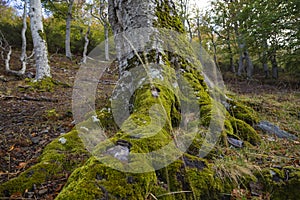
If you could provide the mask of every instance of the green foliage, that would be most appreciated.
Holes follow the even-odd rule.
[[[65,49],[65,37],[66,27],[65,20],[54,18],[52,17],[45,20],[44,25],[45,32],[47,36],[48,51],[53,53],[56,52],[63,53]],[[85,41],[84,42],[84,37],[87,27],[87,26],[82,23],[78,21],[72,21],[71,26],[71,50],[74,54],[81,55],[82,53]],[[89,45],[88,50],[91,50],[97,46],[100,42],[104,40],[104,36],[103,29],[102,25],[97,24],[93,23],[91,27],[91,32],[89,37],[90,41]]]
[[[0,29],[4,36],[8,42],[8,43],[14,47],[21,47],[22,40],[21,39],[22,20],[17,16],[16,10],[11,7],[0,5]]]
[[[208,29],[203,31],[203,37],[205,40],[205,34],[210,34],[214,31],[215,37],[219,40],[218,49],[218,59],[226,66],[230,66],[228,56],[232,55],[236,62],[237,61],[238,49],[238,41],[242,40],[249,51],[250,56],[253,58],[255,66],[261,66],[265,63],[268,64],[272,64],[271,60],[271,56],[276,55],[277,60],[281,68],[287,67],[290,72],[294,72],[299,66],[297,63],[300,56],[299,47],[300,36],[299,31],[299,8],[299,1],[284,1],[272,0],[268,1],[264,0],[251,0],[231,1],[217,0],[212,3],[212,7],[209,11],[209,20],[201,18],[205,26],[214,28],[211,30]],[[231,49],[227,46],[230,45]],[[298,77],[298,75],[292,74]]]

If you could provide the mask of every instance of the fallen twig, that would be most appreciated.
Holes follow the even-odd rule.
[[[24,96],[20,97],[16,96],[0,96],[0,100],[9,100],[13,99],[20,100],[33,101],[37,101],[52,102],[58,102],[58,99],[53,99],[45,97],[41,97],[37,98],[28,96]]]

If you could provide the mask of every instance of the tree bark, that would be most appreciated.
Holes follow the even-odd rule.
[[[109,35],[110,25],[108,19],[108,1],[106,0],[100,0],[97,2],[99,7],[95,6],[94,8],[97,10],[97,14],[99,15],[95,15],[91,9],[91,15],[100,21],[104,28],[105,44],[104,49],[105,47],[105,60],[108,61],[110,60],[109,51],[110,51],[109,46]]]
[[[70,59],[72,59],[71,46],[71,26],[72,16],[72,12],[74,1],[75,0],[70,0],[68,3],[68,9],[66,21],[66,28],[65,45],[66,57]]]
[[[278,79],[278,65],[276,55],[276,53],[274,53],[272,54],[270,60],[271,58],[272,70],[272,76],[274,79]]]
[[[39,0],[30,0],[30,9],[29,13],[30,19],[30,23],[31,29],[34,48],[34,53],[36,65],[36,75],[35,79],[40,80],[46,77],[51,77],[50,68],[49,64],[48,63],[48,53],[46,40],[46,36],[43,28],[42,15],[42,8],[41,1]]]
[[[27,46],[26,41],[26,37],[27,23],[26,19],[27,13],[27,1],[24,1],[23,13],[22,20],[23,25],[21,33],[22,41],[21,55],[20,58],[21,64],[22,66],[20,70],[11,70],[10,67],[10,58],[12,51],[11,45],[10,47],[9,45],[9,50],[7,56],[5,60],[5,66],[6,72],[19,76],[21,76],[25,74],[27,62],[26,47]]]
[[[82,63],[86,63],[87,58],[87,54],[89,42],[89,38],[90,30],[91,23],[89,21],[88,26],[88,28],[85,34],[85,38],[84,36],[85,41],[83,54]]]
[[[105,22],[104,25],[105,41],[105,57],[106,61],[109,61],[110,60],[109,51],[109,26],[108,22]]]
[[[27,23],[26,19],[27,15],[27,0],[24,1],[23,19],[23,26],[21,34],[22,38],[22,49],[21,53],[20,60],[22,64],[22,67],[20,71],[19,71],[21,75],[25,74],[27,62],[26,48],[27,46],[26,39]]]
[[[268,54],[267,49],[268,49],[268,45],[266,40],[264,40],[264,49],[262,55],[262,64],[265,76],[265,78],[268,78],[269,76],[269,68],[267,63],[268,59],[267,58]]]
[[[247,78],[251,79],[253,74],[253,64],[248,52],[249,51],[245,51],[245,58],[247,65]]]
[[[230,36],[230,32],[228,28],[227,31],[227,35],[226,39],[228,51],[229,52],[230,68],[235,75],[236,73],[236,71],[234,63],[233,54],[231,46]]]

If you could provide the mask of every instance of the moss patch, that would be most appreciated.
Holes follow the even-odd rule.
[[[71,86],[65,83],[60,82],[50,77],[47,77],[40,80],[29,79],[25,79],[25,81],[27,85],[26,87],[19,88],[19,90],[25,90],[41,92],[53,92],[55,88],[56,87],[61,86],[65,87],[69,87]]]
[[[156,182],[156,176],[154,172],[150,173],[138,174],[133,174],[121,172],[110,168],[102,164],[96,159],[92,157],[88,161],[83,167],[77,169],[72,175],[69,179],[63,191],[58,195],[57,199],[95,199],[99,198],[116,199],[145,199],[151,190],[151,189]]]
[[[49,180],[55,180],[60,178],[65,177],[66,173],[70,173],[79,166],[83,165],[88,156],[88,154],[84,148],[82,142],[78,137],[76,131],[72,131],[63,136],[66,140],[66,144],[62,144],[59,140],[59,138],[47,145],[43,153],[39,159],[39,163],[28,169],[16,178],[10,180],[0,185],[0,196],[9,196],[15,192],[19,192],[24,193],[25,190],[31,191],[33,188],[33,184],[38,185],[46,182]]]

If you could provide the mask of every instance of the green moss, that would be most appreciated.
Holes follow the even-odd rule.
[[[252,145],[256,145],[260,143],[260,138],[258,134],[250,125],[243,121],[239,119],[233,118],[235,117],[230,117],[230,121],[234,131],[235,136],[236,135],[243,140],[248,142],[252,144]]]
[[[289,200],[300,199],[300,195],[299,191],[300,185],[300,169],[294,167],[288,166],[281,169],[271,168],[267,168],[262,170],[261,172],[257,173],[257,177],[259,177],[259,182],[263,184],[264,188],[264,192],[269,194],[272,196],[269,198],[276,200],[286,199]]]
[[[65,177],[66,172],[70,173],[79,166],[83,165],[87,158],[88,154],[84,148],[82,142],[78,137],[76,131],[71,131],[71,132],[63,136],[66,140],[66,144],[63,144],[57,139],[52,142],[44,149],[43,153],[39,159],[39,163],[28,169],[16,178],[10,180],[0,185],[0,196],[4,196],[8,194],[12,194],[16,192],[22,193],[26,190],[32,190],[34,184],[39,185],[48,181],[49,180],[54,180]]]
[[[38,33],[41,38],[45,41],[46,41],[46,33],[45,35],[44,31],[40,30],[38,30]]]
[[[59,86],[66,87],[71,87],[69,84],[61,82],[50,77],[46,77],[40,80],[31,79],[27,78],[25,79],[26,85],[27,83],[26,87],[20,88],[18,89],[21,91],[27,90],[31,91],[46,92],[53,92],[55,88]]]
[[[155,27],[162,28],[171,29],[179,32],[180,33],[184,33],[185,31],[184,27],[178,15],[175,11],[175,7],[169,5],[171,4],[169,0],[156,0],[157,9],[156,12],[157,20],[154,24]]]
[[[139,174],[134,174],[121,172],[108,167],[101,163],[93,157],[88,160],[88,161],[83,167],[79,168],[72,174],[67,183],[63,191],[58,195],[56,199],[98,199],[102,198],[115,199],[145,199],[145,198],[155,184],[156,182],[156,176],[154,172]]]
[[[230,110],[230,114],[234,117],[243,121],[244,121],[250,125],[253,125],[258,123],[259,122],[259,118],[257,113],[251,108],[237,101],[229,101],[230,105],[231,105]]]

